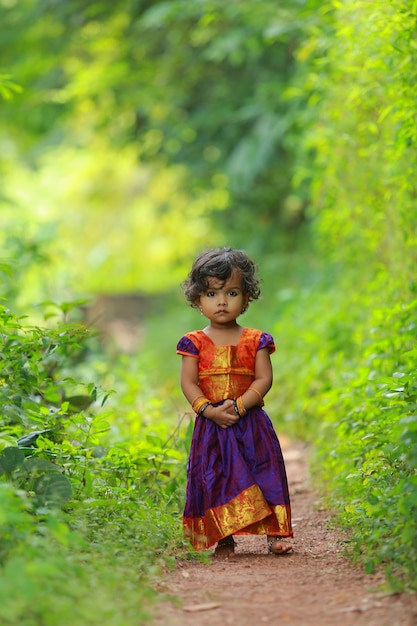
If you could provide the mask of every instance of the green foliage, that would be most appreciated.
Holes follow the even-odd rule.
[[[300,62],[300,79],[305,79],[312,92],[310,118],[314,116],[300,145],[306,155],[315,155],[296,172],[297,180],[309,177],[312,182],[311,213],[316,216],[321,249],[332,258],[344,264],[356,264],[370,271],[369,279],[380,263],[394,272],[407,273],[403,285],[414,278],[416,235],[413,225],[416,218],[415,193],[416,144],[417,136],[415,96],[417,50],[415,43],[415,10],[409,2],[397,0],[389,3],[383,1],[371,3],[352,1],[329,3],[321,10],[333,17],[311,27],[309,35],[297,52]]]
[[[0,95],[3,99],[8,100],[12,98],[14,94],[22,92],[22,88],[13,81],[11,76],[6,74],[0,74]]]
[[[323,275],[331,279],[305,285],[300,295],[292,295],[287,313],[276,325],[277,332],[287,332],[294,341],[291,347],[284,342],[284,409],[289,425],[314,436],[318,447],[314,465],[316,477],[325,487],[330,503],[338,508],[342,522],[352,531],[352,553],[364,563],[368,572],[383,565],[393,588],[402,584],[417,588],[415,543],[416,487],[415,419],[416,399],[416,317],[415,282],[417,222],[415,199],[416,135],[415,84],[416,58],[415,27],[416,23],[415,4],[402,1],[369,3],[348,1],[324,3],[317,12],[312,2],[305,10],[316,14],[306,25],[306,37],[297,50],[299,85],[303,80],[310,90],[309,107],[301,119],[307,124],[300,144],[294,180],[299,189],[308,190],[316,249],[327,265]],[[287,92],[288,99],[299,97],[294,87]]]
[[[152,577],[163,567],[171,567],[175,553],[184,553],[179,520],[184,486],[185,446],[185,431],[180,422],[175,429],[175,419],[156,427],[140,417],[140,412],[127,405],[121,424],[122,409],[95,382],[79,383],[76,377],[85,371],[98,376],[94,338],[82,325],[67,321],[77,303],[67,303],[54,307],[47,302],[45,312],[54,326],[35,326],[3,306],[0,310],[1,369],[0,382],[0,622],[5,625],[60,624],[131,624],[133,619],[147,619],[154,594],[150,588]],[[131,398],[135,391],[131,387],[125,362],[112,372],[125,378],[125,393]],[[158,405],[150,393],[148,402],[155,415],[159,414]],[[48,315],[52,308],[61,311],[61,319]],[[126,570],[132,571],[126,579]]]
[[[3,29],[0,40],[3,61],[23,90],[1,108],[0,125],[2,132],[1,164],[5,182],[1,204],[4,233],[16,231],[16,223],[26,225],[18,237],[43,242],[43,251],[53,262],[42,274],[31,269],[25,276],[25,289],[15,287],[28,304],[31,292],[52,299],[68,297],[68,287],[78,294],[120,290],[162,291],[180,282],[192,255],[199,249],[225,241],[244,246],[248,229],[252,229],[255,208],[258,227],[253,231],[251,247],[274,249],[277,238],[303,220],[304,202],[289,193],[294,146],[287,137],[295,121],[296,112],[282,95],[295,70],[294,47],[301,34],[300,1],[282,3],[249,1],[224,4],[218,0],[192,3],[180,0],[151,3],[69,3],[26,1],[0,4]]]
[[[352,530],[353,553],[362,558],[369,572],[383,562],[399,576],[398,568],[408,572],[408,584],[417,579],[415,551],[416,534],[415,519],[417,502],[415,497],[417,464],[415,412],[417,404],[417,381],[415,363],[415,320],[417,300],[405,305],[398,305],[392,308],[376,308],[369,325],[362,328],[358,337],[364,347],[361,353],[362,364],[356,360],[342,363],[335,380],[346,381],[344,389],[339,384],[322,395],[320,405],[315,407],[322,425],[320,436],[320,452],[316,459],[316,467],[330,490],[331,498],[337,501],[343,522]]]
[[[67,520],[60,514],[54,513],[42,518],[34,516],[28,512],[27,499],[21,491],[17,492],[10,484],[0,482],[0,561],[0,620],[5,626],[46,624],[52,626],[64,623],[73,626],[81,623],[95,625],[103,624],[127,626],[138,620],[146,620],[153,600],[139,568],[133,569],[130,554],[123,550],[116,553],[112,550],[106,550],[106,543],[102,545],[101,550],[92,550],[80,533],[70,529]],[[126,567],[131,567],[132,576],[126,577]]]
[[[46,460],[35,458],[30,458],[26,460],[23,451],[17,447],[5,447],[0,454],[0,476],[4,474],[7,480],[16,483],[17,487],[32,491],[35,495],[34,506],[39,507],[63,506],[67,501],[71,499],[72,493],[71,485],[68,479],[59,472],[60,468]]]

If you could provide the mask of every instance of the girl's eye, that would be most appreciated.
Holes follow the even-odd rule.
[[[237,296],[237,292],[232,290],[232,291],[229,292],[229,295],[232,296]]]
[[[205,294],[209,297],[211,297],[215,296],[215,292],[211,291],[209,291]]]

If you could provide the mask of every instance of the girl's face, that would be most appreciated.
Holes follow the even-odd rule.
[[[196,303],[201,311],[210,321],[213,325],[221,327],[227,326],[234,323],[237,318],[245,308],[249,300],[249,295],[244,295],[242,288],[242,278],[241,274],[238,270],[234,270],[229,279],[225,282],[214,277],[208,279],[208,288],[200,297]]]

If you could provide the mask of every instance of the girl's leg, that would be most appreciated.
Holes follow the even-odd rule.
[[[234,554],[235,545],[236,545],[232,535],[223,538],[218,542],[213,555],[217,558],[227,558]]]
[[[268,535],[267,538],[268,553],[276,555],[284,555],[292,552],[293,548],[291,544],[286,541],[284,537],[276,537]]]

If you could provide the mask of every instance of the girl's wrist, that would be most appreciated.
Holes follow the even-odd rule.
[[[201,413],[210,403],[209,399],[204,396],[199,396],[193,400],[191,404],[192,407],[194,411],[197,415]]]
[[[255,393],[257,397],[257,400],[256,405],[261,407],[264,406],[264,401],[263,396],[257,389],[253,387],[249,387],[247,391],[249,392],[250,391]]]
[[[204,417],[206,417],[205,412],[208,407],[211,406],[211,402],[209,401],[208,401],[203,404],[198,413],[200,415]]]
[[[200,415],[206,419],[212,419],[212,418],[214,414],[214,408],[211,402],[210,402],[203,411],[204,412],[200,412]]]
[[[233,399],[233,403],[235,411],[238,416],[239,417],[243,417],[246,415],[247,411],[245,406],[243,402],[242,396],[240,396],[235,399]]]

